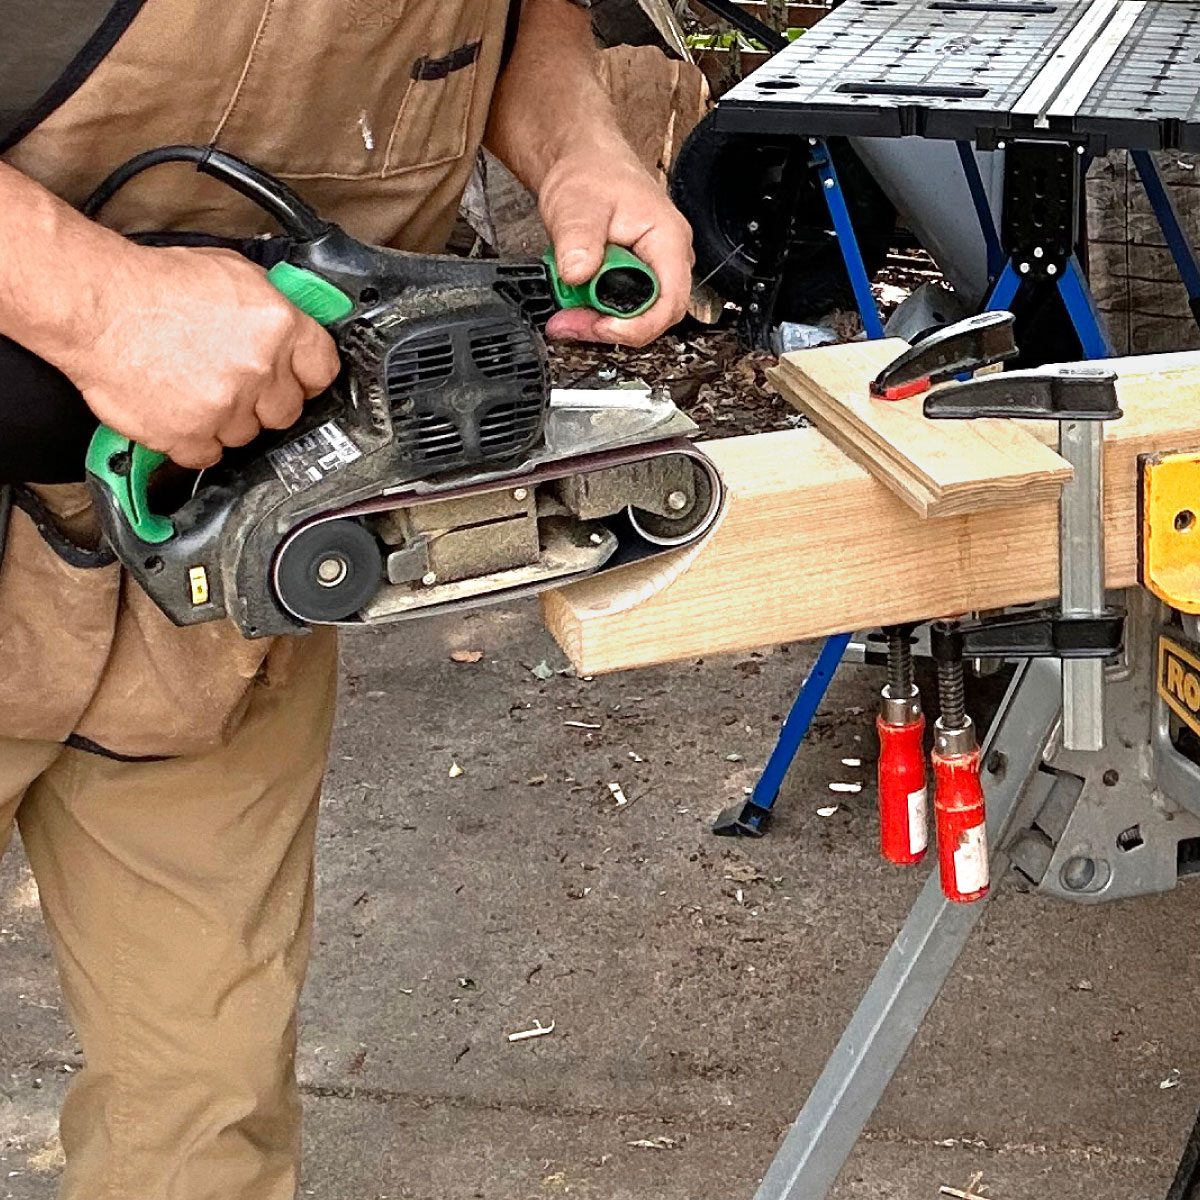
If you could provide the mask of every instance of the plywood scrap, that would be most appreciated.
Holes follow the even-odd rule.
[[[707,541],[667,557],[624,568],[547,594],[542,601],[546,623],[580,674],[590,675],[819,637],[827,634],[1053,598],[1058,592],[1058,503],[1053,497],[926,521],[872,475],[852,461],[814,428],[715,441],[704,446],[729,488],[728,508]],[[1200,448],[1200,354],[1115,361],[1124,418],[1107,426],[1105,456],[1107,584],[1115,589],[1137,582],[1137,460],[1143,452]],[[1033,422],[1025,428],[1035,439],[1053,440],[1054,428]]]
[[[868,386],[877,373],[908,347],[903,341],[889,340],[860,345],[824,347],[786,355],[770,376],[783,395],[813,421],[817,428],[923,517],[941,517],[1045,498],[1056,499],[1071,473],[1070,465],[1023,427],[1007,420],[929,421],[922,414],[922,396],[895,401],[871,397]]]

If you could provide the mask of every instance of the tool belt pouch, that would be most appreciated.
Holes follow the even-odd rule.
[[[225,740],[237,727],[256,687],[286,687],[304,656],[320,652],[332,633],[323,629],[308,637],[246,641],[228,621],[190,628],[175,628],[120,567],[109,550],[94,543],[95,523],[84,484],[15,488],[6,553],[0,565],[0,649],[6,668],[0,675],[0,737],[64,742],[71,738],[110,754],[134,758],[165,757],[202,753]]]
[[[62,531],[63,526],[88,517],[86,494],[81,486],[75,489],[50,488],[46,500],[25,488],[15,488],[3,561],[0,565],[0,647],[6,666],[0,677],[0,736],[62,741],[70,735],[96,688],[112,641],[120,588],[120,569],[110,551],[87,549]]]

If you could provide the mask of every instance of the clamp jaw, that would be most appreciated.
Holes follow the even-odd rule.
[[[1006,618],[964,632],[963,653],[974,656],[1062,657],[1063,661],[1063,744],[1070,750],[1100,750],[1104,744],[1103,696],[1104,659],[1121,650],[1124,615],[1105,606],[1103,499],[1103,422],[1121,418],[1115,373],[1100,365],[1074,364],[985,377],[942,390],[926,399],[923,412],[930,419],[971,419],[981,417],[1016,417],[1059,422],[1059,453],[1073,466],[1073,476],[1063,489],[1060,508],[1060,611]]]
[[[871,384],[871,394],[876,398],[898,400],[926,392],[934,385],[1015,358],[1018,352],[1013,333],[1014,319],[1011,313],[999,311],[982,313],[942,329],[926,338],[899,356],[882,371]]]

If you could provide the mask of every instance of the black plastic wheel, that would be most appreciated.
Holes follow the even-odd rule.
[[[373,535],[358,521],[346,519],[326,522],[307,528],[285,545],[276,566],[275,579],[279,602],[302,622],[325,623],[345,620],[359,611],[373,598],[382,581],[382,562],[379,547]]]
[[[806,138],[774,140],[716,130],[712,113],[697,126],[683,146],[672,172],[671,195],[694,229],[698,279],[705,279],[725,299],[741,304],[748,300],[758,264],[745,246],[754,240],[748,227],[760,215],[763,195],[778,187],[796,155],[806,161],[811,150]],[[854,307],[854,297],[815,169],[790,170],[802,183],[797,195],[788,199],[797,214],[775,313],[776,320],[807,320],[839,308]],[[829,144],[868,273],[873,275],[885,262],[896,223],[896,211],[845,139],[830,139]]]

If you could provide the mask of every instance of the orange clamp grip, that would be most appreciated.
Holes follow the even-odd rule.
[[[980,777],[980,751],[977,749],[967,754],[944,756],[935,751],[932,757],[935,781],[935,813],[941,883],[945,896],[954,903],[972,903],[987,895],[990,882],[990,868],[986,826],[986,812]]]
[[[925,719],[922,715],[911,723],[901,725],[891,724],[879,716],[876,721],[880,747],[877,772],[881,833],[881,852],[885,860],[896,865],[915,865],[923,860],[928,846],[928,823],[926,765],[923,746]]]

